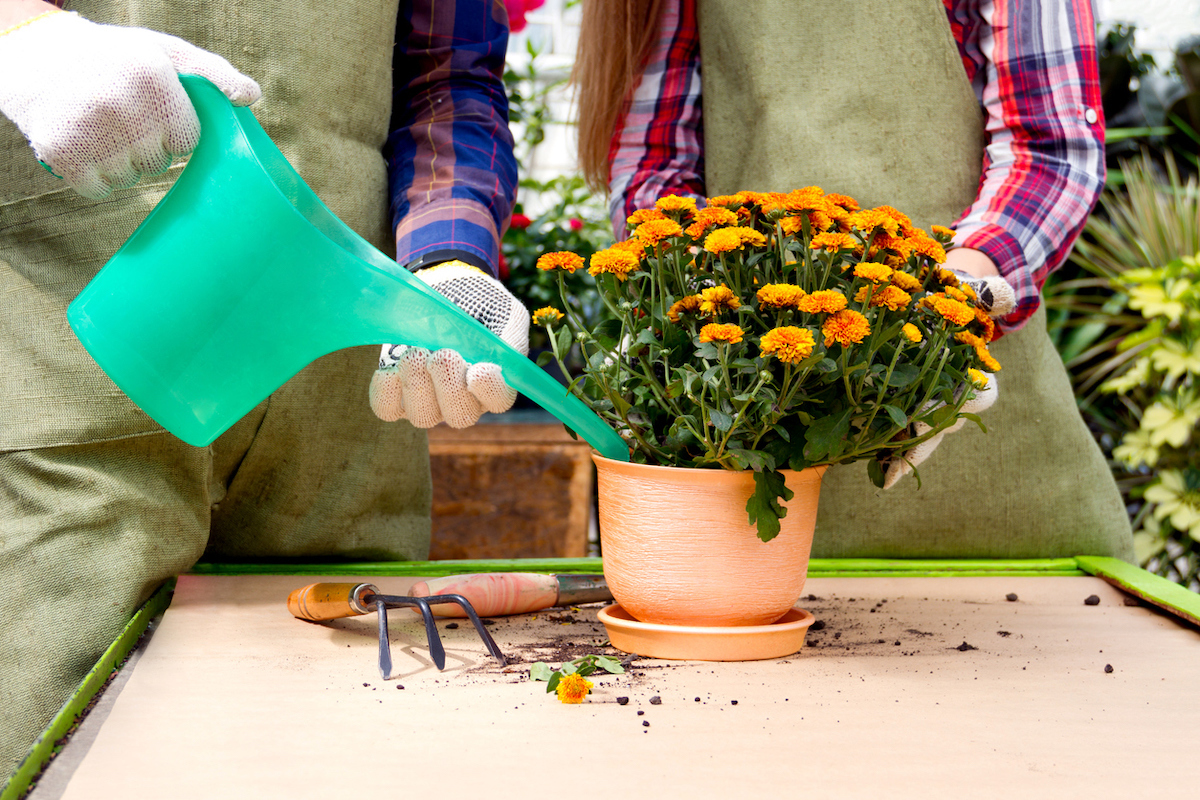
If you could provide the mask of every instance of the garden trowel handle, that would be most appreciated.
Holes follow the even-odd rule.
[[[287,604],[292,615],[300,619],[312,621],[322,621],[367,614],[375,610],[367,605],[367,598],[379,593],[376,586],[366,583],[359,584],[349,583],[316,583],[293,591],[289,596]]]

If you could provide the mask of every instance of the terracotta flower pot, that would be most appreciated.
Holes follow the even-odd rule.
[[[748,520],[745,505],[754,489],[753,473],[714,469],[693,469],[652,466],[614,461],[593,454],[597,469],[600,531],[605,578],[617,602],[637,620],[649,623],[692,626],[737,626],[770,624],[784,615],[799,598],[805,584],[824,466],[799,472],[783,470],[787,485],[795,494],[781,523],[781,533],[769,543],[760,541]]]

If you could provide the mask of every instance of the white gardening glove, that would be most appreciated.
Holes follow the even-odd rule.
[[[1016,304],[1015,293],[1009,283],[1000,276],[977,277],[954,270],[961,283],[969,285],[976,295],[976,304],[992,318],[1002,317],[1012,312]],[[891,457],[884,465],[884,489],[889,489],[932,455],[946,434],[957,432],[967,421],[960,418],[954,424],[922,443],[903,453]],[[979,414],[992,406],[998,397],[998,388],[996,375],[988,375],[987,387],[973,389],[974,397],[968,399],[961,409],[963,413]],[[932,431],[932,426],[916,420],[912,425],[912,439],[922,436]],[[922,413],[935,409],[944,404],[937,402],[928,404],[922,409]]]
[[[406,419],[417,428],[430,428],[444,420],[450,427],[463,428],[474,424],[483,412],[502,413],[512,407],[517,393],[504,382],[499,365],[485,362],[468,365],[457,351],[448,349],[434,351],[402,345],[383,345],[378,370],[373,376],[370,387],[370,405],[376,416],[385,421]],[[421,269],[414,274],[457,305],[522,354],[527,354],[530,316],[524,306],[499,281],[477,268],[457,260]]]
[[[177,76],[183,72],[210,79],[236,105],[249,105],[262,95],[256,82],[235,70],[228,61],[178,38],[146,29],[93,23],[74,13],[60,12],[45,15],[0,36],[0,111],[13,122],[29,141],[37,158],[72,188],[88,198],[101,199],[116,189],[134,185],[142,176],[165,172],[174,158],[191,152],[199,141],[200,128],[196,113]]]

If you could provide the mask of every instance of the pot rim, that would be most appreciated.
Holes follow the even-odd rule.
[[[669,472],[673,474],[690,473],[742,475],[753,472],[753,469],[739,470],[728,470],[721,468],[695,468],[644,464],[631,461],[619,461],[605,457],[594,451],[590,454],[594,462],[598,465],[602,463],[613,470],[620,471],[632,469],[640,470]],[[815,473],[822,475],[829,468],[830,464],[819,464],[801,470],[783,469],[778,471],[786,475],[801,475]]]

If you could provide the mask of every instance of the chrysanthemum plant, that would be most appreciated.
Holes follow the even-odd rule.
[[[780,471],[870,459],[870,479],[881,487],[886,464],[966,416],[982,426],[978,417],[962,412],[963,403],[1000,367],[986,349],[995,329],[970,289],[941,265],[952,231],[936,226],[927,234],[894,208],[861,209],[853,199],[811,187],[786,194],[745,192],[708,199],[702,210],[689,198],[668,196],[629,217],[630,238],[592,256],[588,267],[615,318],[588,331],[562,292],[565,312],[548,306],[534,313],[534,322],[550,329],[554,356],[561,360],[574,340],[586,355],[585,373],[569,387],[628,441],[634,461],[665,466],[754,470],[756,489],[746,509],[764,542],[776,536],[790,492]],[[585,266],[576,253],[543,254],[537,266],[563,275]],[[932,427],[917,436],[916,420]]]

